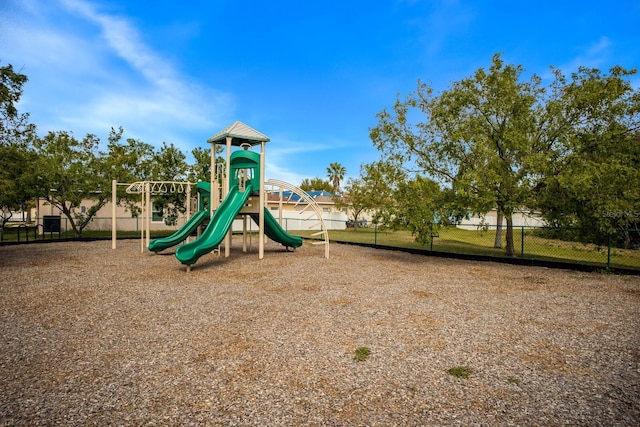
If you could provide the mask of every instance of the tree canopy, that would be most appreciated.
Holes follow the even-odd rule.
[[[427,243],[437,225],[472,214],[482,215],[494,208],[507,221],[506,254],[514,255],[513,214],[517,209],[538,209],[552,228],[578,227],[577,239],[601,244],[604,236],[622,228],[637,228],[640,223],[640,96],[629,80],[637,71],[615,66],[607,72],[582,66],[568,77],[553,67],[548,78],[527,74],[523,66],[505,63],[497,53],[489,65],[458,81],[439,93],[419,80],[416,90],[377,115],[378,124],[370,130],[371,141],[381,154],[381,160],[362,166],[359,178],[349,178],[342,192],[341,185],[347,170],[337,161],[327,167],[327,179],[307,178],[299,185],[306,190],[324,190],[340,196],[338,205],[349,202],[354,219],[368,210],[377,222],[408,227],[419,242]],[[123,128],[111,129],[105,149],[96,136],[89,134],[77,140],[71,132],[57,131],[40,138],[28,115],[16,109],[28,77],[7,66],[0,67],[0,202],[3,226],[13,210],[26,209],[29,201],[42,196],[65,214],[78,237],[110,194],[110,181],[129,182],[148,180],[185,181],[210,180],[211,168],[210,150],[201,148],[193,149],[194,164],[189,164],[184,153],[172,143],[163,142],[158,150],[143,141],[122,138]],[[165,196],[155,200],[171,215],[184,210],[184,196]],[[615,236],[623,245],[639,244],[623,233]],[[502,244],[499,232],[496,243]]]
[[[481,215],[495,207],[507,222],[506,255],[514,255],[512,215],[517,209],[537,207],[536,190],[548,187],[547,180],[562,173],[571,163],[570,158],[587,139],[601,145],[603,132],[615,139],[637,126],[638,95],[624,78],[636,72],[614,67],[608,76],[597,70],[582,68],[569,79],[553,68],[553,81],[545,87],[541,78],[535,75],[525,79],[523,66],[505,64],[500,55],[495,55],[488,70],[480,68],[471,76],[453,83],[449,89],[437,94],[427,85],[419,81],[416,91],[402,100],[398,98],[391,111],[385,110],[378,114],[378,124],[369,132],[374,145],[382,154],[384,160],[421,176],[431,177],[450,190],[452,195],[471,212]]]
[[[24,84],[28,81],[27,76],[14,71],[11,65],[0,67],[0,210],[0,228],[4,228],[5,223],[12,217],[12,210],[26,210],[29,202],[38,195],[35,183],[34,159],[35,154],[29,145],[35,136],[35,126],[29,122],[29,114],[19,112],[16,105],[22,96]]]
[[[82,140],[78,140],[69,132],[50,132],[43,138],[37,138],[33,143],[38,154],[37,163],[38,182],[40,187],[40,194],[47,202],[59,209],[68,220],[76,238],[81,236],[83,230],[93,218],[97,211],[109,200],[111,189],[111,178],[106,175],[105,164],[96,153],[100,142],[98,138],[90,134],[86,135]]]
[[[334,188],[330,182],[318,177],[314,178],[307,178],[303,179],[300,185],[301,189],[308,192],[311,191],[324,191],[332,193]]]

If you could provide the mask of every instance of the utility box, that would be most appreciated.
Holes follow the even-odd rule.
[[[61,233],[61,215],[44,215],[43,218],[43,233]]]

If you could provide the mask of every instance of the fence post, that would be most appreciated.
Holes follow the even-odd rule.
[[[377,223],[375,223],[374,226],[374,246],[377,246]]]
[[[522,226],[521,229],[521,258],[524,258],[524,226]]]
[[[608,271],[611,267],[610,263],[611,255],[611,232],[609,232],[608,235],[607,262],[607,269]]]

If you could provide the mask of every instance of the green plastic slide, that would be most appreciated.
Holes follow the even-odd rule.
[[[264,209],[265,225],[265,233],[270,239],[288,247],[298,248],[302,245],[303,241],[301,237],[292,235],[286,232],[280,225],[267,208]],[[259,224],[259,218],[258,214],[252,214],[251,216],[255,223]]]
[[[253,191],[253,186],[248,182],[244,192],[239,191],[237,187],[233,187],[215,212],[211,220],[200,237],[194,241],[178,247],[175,254],[177,259],[183,264],[188,265],[194,264],[200,257],[214,250],[222,241],[229,230],[235,218],[242,208]]]
[[[199,225],[209,218],[209,214],[208,210],[202,210],[195,213],[183,226],[170,236],[162,238],[155,239],[151,241],[148,247],[149,250],[157,253],[170,247],[177,245],[183,241],[194,232]]]

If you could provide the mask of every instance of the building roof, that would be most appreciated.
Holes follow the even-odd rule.
[[[240,121],[236,121],[231,125],[220,131],[206,140],[208,143],[219,144],[226,144],[226,137],[232,137],[231,145],[235,146],[239,146],[243,144],[249,144],[252,146],[264,142],[268,142],[270,139],[265,135],[248,126]]]

